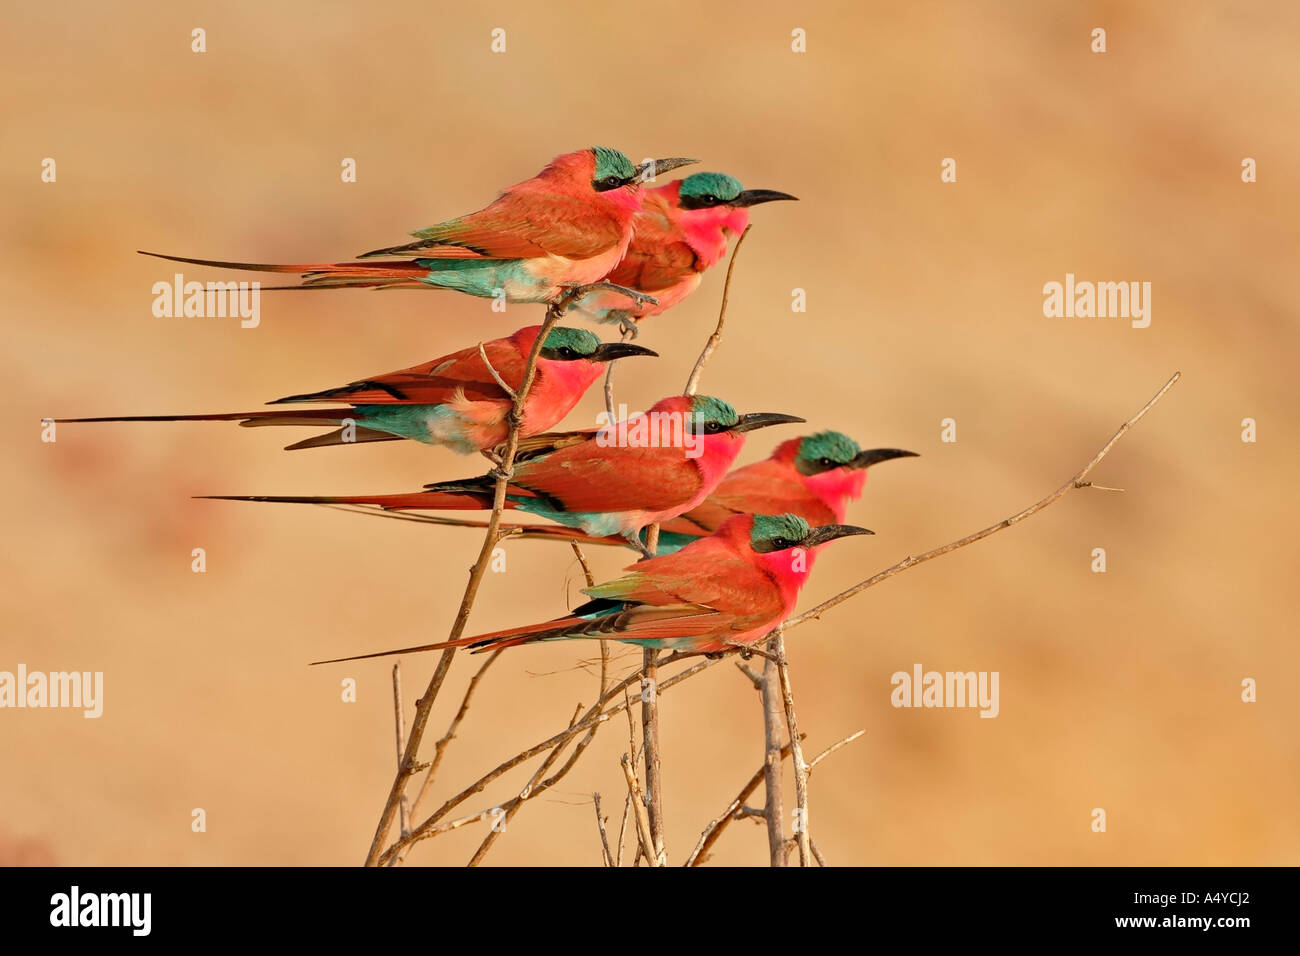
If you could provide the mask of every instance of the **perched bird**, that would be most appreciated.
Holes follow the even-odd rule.
[[[616,322],[634,333],[639,319],[660,314],[680,302],[700,285],[703,273],[723,259],[730,239],[741,234],[749,223],[749,207],[777,200],[797,200],[791,194],[767,189],[745,189],[737,179],[721,173],[703,172],[645,191],[641,207],[634,220],[633,236],[625,256],[605,278],[609,283],[651,294],[657,302],[633,303],[626,297],[606,290],[593,292],[578,300],[576,307],[595,321]]]
[[[816,525],[844,522],[848,504],[861,497],[868,467],[887,460],[917,456],[914,452],[891,448],[861,449],[854,440],[839,432],[827,431],[784,441],[767,459],[730,471],[698,507],[661,525],[657,554],[668,554],[717,529],[725,520],[742,513],[792,513]],[[529,525],[504,525],[507,530],[521,529],[523,537],[564,539],[593,544],[626,545],[622,536],[591,537],[576,529]]]
[[[641,179],[697,161],[673,157],[635,165],[621,152],[605,147],[593,147],[558,156],[536,176],[508,188],[497,200],[476,212],[413,232],[416,241],[368,252],[358,258],[381,261],[304,264],[275,264],[220,261],[145,253],[178,262],[263,272],[302,274],[303,284],[286,288],[392,287],[447,288],[490,299],[501,295],[509,302],[556,303],[570,290],[602,281],[624,257],[631,237],[633,218],[642,203]]]
[[[655,404],[647,413],[595,429],[538,435],[520,442],[506,496],[506,507],[538,515],[595,536],[618,535],[645,553],[639,534],[648,525],[666,521],[698,506],[721,480],[743,447],[746,432],[766,426],[804,421],[796,416],[774,413],[737,414],[732,405],[711,396],[670,396]],[[491,473],[474,478],[429,484],[424,491],[405,494],[333,497],[309,496],[208,496],[219,499],[327,504],[367,505],[392,510],[491,510],[497,477]]]
[[[648,559],[628,567],[626,576],[584,590],[593,599],[558,619],[450,641],[340,659],[351,660],[452,647],[471,647],[476,653],[536,642],[579,639],[607,639],[647,647],[710,655],[754,645],[791,614],[810,569],[807,557],[812,550],[837,537],[874,533],[861,527],[836,524],[813,527],[795,514],[732,516],[713,534],[693,542],[674,554]]]
[[[791,512],[815,525],[843,523],[849,503],[862,497],[868,467],[887,460],[918,456],[915,452],[891,448],[861,449],[853,439],[839,432],[826,431],[782,442],[767,459],[731,471],[701,505],[662,526],[659,542],[660,554],[674,550],[716,530],[735,514]]]
[[[142,416],[62,419],[58,422],[171,421],[237,421],[246,426],[289,425],[307,426],[338,425],[338,429],[286,446],[289,450],[332,445],[410,439],[466,453],[492,448],[506,439],[513,400],[492,375],[493,370],[513,391],[521,386],[528,358],[541,326],[528,326],[511,335],[437,358],[418,366],[368,378],[323,391],[285,397],[269,404],[342,403],[344,408],[276,410],[198,415]],[[526,397],[520,434],[525,437],[543,433],[560,421],[598,378],[605,363],[627,356],[658,354],[649,349],[627,343],[603,343],[586,329],[551,328],[539,352],[533,384]]]

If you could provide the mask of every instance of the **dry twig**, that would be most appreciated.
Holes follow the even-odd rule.
[[[462,636],[481,583],[499,539],[498,530],[519,441],[519,433],[527,397],[535,378],[537,362],[543,343],[552,326],[558,321],[567,305],[548,307],[545,319],[529,353],[520,387],[515,394],[509,418],[509,430],[504,452],[501,456],[501,466],[497,469],[492,511],[478,558],[471,570],[464,594],[448,639],[452,642]],[[418,752],[432,708],[456,653],[454,646],[442,652],[425,692],[418,701],[402,760],[382,811],[366,860],[367,867],[377,865],[386,839],[409,779],[416,772]]]
[[[625,753],[622,758],[621,762],[636,822],[637,833],[640,843],[641,853],[652,866],[660,866],[665,865],[655,850],[644,798],[641,792],[639,782],[632,767],[631,757]]]
[[[813,608],[789,619],[783,626],[786,630],[820,617],[823,613],[875,585],[909,568],[974,543],[1030,517],[1058,500],[1071,490],[1097,486],[1083,480],[1106,456],[1119,440],[1156,405],[1181,377],[1181,372],[1175,372],[1141,409],[1123,424],[1106,443],[1080,471],[1055,491],[1019,512],[995,524],[920,555],[908,557],[887,569],[822,602]]]
[[[748,225],[742,233],[733,250],[724,284],[723,294],[718,321],[714,330],[708,339],[689,376],[684,391],[688,395],[694,395],[698,388],[699,380],[705,366],[720,342],[724,328],[732,276],[737,255],[752,226]]]
[[[599,792],[593,792],[593,801],[602,847],[604,866],[613,868],[614,862],[607,837],[606,820],[602,813]]]

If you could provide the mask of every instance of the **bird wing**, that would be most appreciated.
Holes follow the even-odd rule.
[[[669,288],[688,276],[702,269],[697,256],[661,199],[653,193],[646,196],[643,207],[633,219],[633,235],[626,254],[608,278],[609,282],[647,292]]]
[[[595,436],[596,431],[588,429],[559,432],[547,432],[525,437],[521,437],[518,441],[515,462],[520,463],[532,459],[541,458],[552,454],[561,449],[586,443]]]
[[[374,404],[440,404],[463,400],[478,401],[507,400],[507,396],[493,377],[476,346],[409,368],[372,377],[327,390],[279,399],[276,403],[319,402],[343,402],[357,405]],[[505,382],[516,389],[522,381],[526,362],[515,345],[506,340],[496,340],[483,345],[492,366]]]
[[[585,440],[562,448],[548,455],[526,461],[515,469],[514,483],[558,503],[568,512],[666,511],[692,500],[702,488],[701,474],[693,461],[685,456],[681,447],[601,447],[586,433]]]
[[[694,251],[685,241],[665,243],[654,247],[630,248],[608,279],[612,283],[650,293],[671,287],[697,272],[698,257]]]
[[[608,251],[623,239],[625,225],[607,211],[578,196],[532,188],[516,187],[485,208],[469,215],[415,231],[416,242],[371,252],[365,255],[413,255],[429,258],[521,259],[554,256],[572,259],[586,259]]]
[[[620,599],[658,606],[689,604],[708,607],[729,616],[728,627],[742,632],[767,622],[774,623],[786,612],[780,591],[773,580],[729,542],[715,536],[694,542],[676,553],[643,561],[631,566],[625,576],[586,590],[594,598]]]
[[[711,531],[733,515],[747,513],[770,514],[794,513],[814,525],[834,523],[838,520],[834,513],[802,484],[791,476],[790,465],[769,459],[735,470],[727,475],[700,506],[682,517]]]

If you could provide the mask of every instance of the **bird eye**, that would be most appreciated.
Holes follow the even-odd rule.
[[[565,346],[559,349],[560,356],[567,359],[572,359],[577,357],[577,354],[571,347]]]
[[[783,550],[791,546],[791,542],[783,537],[776,537],[772,542],[775,550]]]
[[[725,426],[721,423],[716,421],[710,421],[705,423],[704,427],[704,431],[709,434],[716,434],[725,430]]]
[[[719,201],[717,197],[711,194],[708,194],[702,197],[702,201],[707,205],[716,205]]]
[[[820,464],[827,468],[835,467],[837,463],[828,457],[824,457],[820,460]]]

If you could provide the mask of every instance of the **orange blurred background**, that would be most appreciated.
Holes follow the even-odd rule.
[[[409,443],[282,453],[289,431],[213,424],[60,425],[55,444],[40,442],[41,417],[226,411],[412,364],[540,320],[541,310],[439,293],[263,295],[258,329],[220,318],[154,318],[151,285],[177,271],[134,250],[262,261],[339,260],[481,205],[561,152],[599,142],[640,157],[678,154],[803,201],[760,207],[736,270],[726,336],[702,381],[741,410],[779,410],[923,457],[877,466],[848,518],[878,532],[828,548],[801,600],[805,608],[888,565],[1003,518],[1058,487],[1177,369],[1185,377],[1091,476],[1126,493],[1079,491],[1013,530],[894,578],[789,635],[792,678],[809,755],[859,728],[867,734],[820,765],[811,780],[811,832],[831,864],[1300,864],[1295,623],[1296,316],[1300,8],[1291,3],[702,4],[650,4],[298,4],[10,4],[0,45],[0,142],[7,458],[0,669],[104,671],[104,716],[65,710],[0,711],[0,863],[50,859],[67,864],[353,864],[362,861],[395,766],[389,661],[307,668],[308,661],[441,638],[449,629],[480,535],[313,509],[191,500],[194,494],[392,492],[481,470],[481,461]],[[763,759],[759,695],[726,663],[662,696],[668,860],[678,863]],[[445,760],[430,806],[560,726],[595,692],[585,646],[551,645],[508,653],[491,670]],[[622,717],[607,724],[570,776],[522,808],[486,859],[495,864],[598,864],[601,852],[589,796],[599,790],[617,831],[627,736]],[[507,573],[488,575],[469,626],[477,632],[559,614],[579,599],[580,571],[567,547],[508,541]],[[618,398],[637,408],[679,389],[718,314],[721,268],[682,306],[649,322],[640,340],[664,356],[620,367]],[[1001,714],[891,708],[889,675],[913,667],[1000,672]],[[1078,279],[1152,282],[1152,323],[1043,317],[1043,284]],[[420,845],[410,863],[463,864],[486,832],[482,823]],[[763,829],[742,820],[716,846],[715,863],[765,864]],[[440,737],[478,659],[458,656],[426,739]],[[510,798],[529,779],[530,763],[460,808],[468,813]],[[422,654],[403,661],[408,714],[436,659]],[[755,433],[742,460],[758,460],[794,429]],[[591,426],[602,399],[594,388],[565,426]],[[591,555],[599,579],[631,559],[607,548]],[[942,158],[957,159],[957,183],[940,183]],[[1108,53],[1090,52],[1092,28],[1106,28]],[[358,702],[340,701],[342,678],[357,678]],[[356,158],[358,182],[340,182],[342,158]],[[1240,701],[1242,679],[1258,680],[1258,703]],[[1258,183],[1241,182],[1242,158],[1258,161]],[[57,160],[57,183],[40,181],[42,158]],[[206,29],[207,53],[191,53],[192,28]],[[1258,421],[1258,443],[1240,440],[1244,417]],[[194,547],[207,550],[207,573],[190,572]],[[506,53],[490,52],[492,28],[506,29]],[[791,52],[792,29],[807,30],[807,53]],[[957,421],[957,442],[940,442],[942,419]],[[1095,547],[1107,549],[1107,573],[1090,571]],[[1107,810],[1107,833],[1091,832],[1094,807]],[[794,288],[807,290],[807,313],[791,313]],[[191,833],[191,810],[202,807],[208,830]],[[631,672],[640,655],[620,652],[618,674]]]

